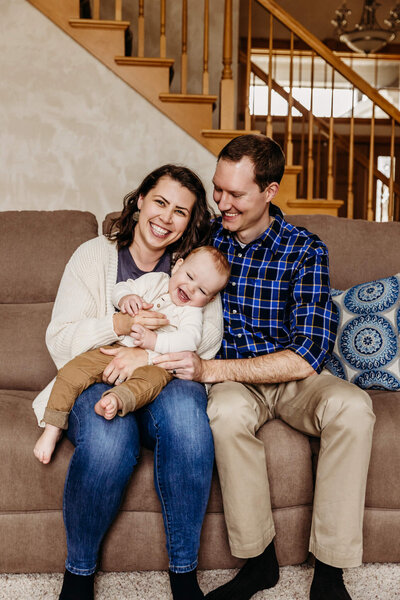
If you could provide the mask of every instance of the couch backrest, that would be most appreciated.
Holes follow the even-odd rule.
[[[330,263],[331,283],[333,288],[344,290],[354,285],[393,275],[400,272],[400,222],[379,223],[360,220],[353,220],[323,215],[287,215],[285,219],[296,226],[301,226],[318,235],[327,245],[329,251]]]
[[[0,388],[5,389],[40,390],[55,376],[56,370],[45,345],[45,332],[51,316],[51,312],[61,276],[68,259],[81,243],[98,235],[98,226],[95,216],[88,212],[74,211],[0,211],[0,254],[1,258],[0,279],[0,329],[1,333],[0,354]]]

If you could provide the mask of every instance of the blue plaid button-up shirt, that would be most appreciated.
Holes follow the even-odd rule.
[[[337,327],[337,314],[330,295],[328,252],[324,243],[315,235],[302,228],[297,228],[286,222],[279,208],[271,204],[270,213],[274,220],[270,227],[258,238],[243,248],[231,233],[223,229],[220,218],[216,220],[212,243],[225,254],[231,265],[231,276],[227,286],[221,293],[224,312],[224,338],[217,358],[248,358],[288,349],[303,357],[316,371],[320,371],[327,356],[333,349]]]

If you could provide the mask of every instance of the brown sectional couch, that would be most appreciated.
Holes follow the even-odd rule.
[[[0,350],[0,440],[1,448],[0,481],[0,572],[63,572],[66,547],[62,516],[63,483],[73,448],[68,440],[61,441],[51,463],[45,467],[33,458],[32,449],[40,433],[31,405],[33,399],[55,374],[55,368],[45,347],[44,338],[59,280],[68,258],[80,243],[97,235],[97,224],[93,214],[77,211],[13,211],[0,213],[0,248],[3,259],[0,271],[0,329],[3,335]],[[306,560],[313,498],[313,469],[318,453],[318,440],[312,440],[276,419],[262,427],[259,433],[265,444],[277,533],[276,542],[280,564],[297,564]],[[369,562],[400,562],[400,392],[371,391],[377,418],[366,497],[364,561]],[[292,223],[305,226],[327,242],[330,252],[332,283],[335,288],[344,289],[352,285],[400,272],[400,223],[379,224],[314,215],[287,217]],[[118,517],[105,540],[100,568],[108,571],[155,570],[168,568],[160,505],[153,486],[152,452],[144,451],[138,468],[130,484]],[[229,554],[218,481],[215,475],[202,535],[199,568],[229,568],[240,563]]]

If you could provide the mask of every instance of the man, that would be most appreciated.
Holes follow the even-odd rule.
[[[213,384],[209,394],[208,414],[214,438],[216,461],[219,473],[230,546],[233,556],[249,559],[233,580],[208,594],[210,600],[249,600],[257,591],[275,586],[280,576],[273,540],[275,535],[263,442],[256,438],[256,431],[269,419],[279,418],[295,429],[322,438],[316,476],[313,515],[309,548],[317,560],[309,600],[351,600],[343,582],[342,568],[358,566],[362,560],[362,529],[366,482],[375,419],[369,396],[359,388],[333,376],[323,368],[327,355],[332,351],[337,327],[337,317],[330,296],[327,248],[316,236],[288,224],[279,209],[271,203],[277,193],[284,170],[284,156],[279,146],[266,136],[246,135],[234,139],[221,151],[213,180],[215,201],[221,213],[214,235],[214,245],[225,253],[232,267],[231,278],[222,295],[225,322],[223,342],[217,359],[205,361],[190,353],[165,355],[159,364],[176,372],[176,376]]]

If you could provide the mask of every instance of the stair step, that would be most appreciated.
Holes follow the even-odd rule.
[[[341,200],[313,199],[297,199],[293,200],[287,200],[285,207],[281,207],[285,213],[290,214],[325,214],[334,216],[338,216],[339,209],[343,206],[344,202]],[[278,197],[278,206],[279,202],[279,194]]]
[[[208,129],[203,129],[201,133],[204,137],[209,138],[229,138],[233,139],[233,138],[241,135],[252,134],[258,134],[262,133],[258,130],[253,130],[249,131],[245,130],[238,130]]]
[[[212,152],[216,155],[220,154],[219,153],[226,144],[234,138],[238,136],[252,133],[253,134],[258,134],[261,132],[257,130],[248,131],[244,130],[220,129],[202,129],[201,132],[204,141],[204,145]]]
[[[217,96],[210,95],[196,94],[181,94],[167,93],[163,93],[159,95],[160,100],[164,102],[178,103],[193,104],[215,104],[217,101]]]
[[[127,29],[130,25],[129,21],[98,20],[93,19],[69,19],[69,24],[71,27],[85,29],[91,29],[96,30],[100,29],[123,30]]]
[[[164,58],[153,58],[135,57],[115,56],[115,62],[119,65],[147,67],[166,67],[171,68],[174,64],[174,59]]]

